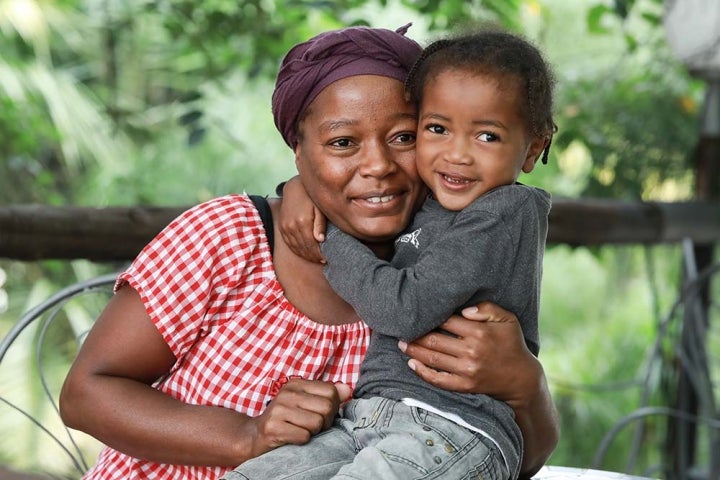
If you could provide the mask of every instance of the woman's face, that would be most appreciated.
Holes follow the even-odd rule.
[[[381,243],[395,238],[408,224],[425,191],[417,173],[415,162],[415,143],[417,124],[415,108],[404,99],[402,82],[389,78],[371,75],[350,77],[334,82],[320,93],[309,106],[299,126],[298,144],[295,150],[297,168],[304,186],[311,198],[330,220],[342,230],[367,243]]]

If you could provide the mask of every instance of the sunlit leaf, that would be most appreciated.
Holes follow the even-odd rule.
[[[599,34],[605,34],[611,31],[602,24],[604,17],[608,14],[614,13],[610,7],[601,4],[594,7],[589,11],[587,18],[588,29],[590,33]]]

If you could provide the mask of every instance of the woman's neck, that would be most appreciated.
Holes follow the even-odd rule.
[[[323,265],[310,262],[294,254],[284,242],[277,229],[280,216],[280,201],[270,200],[276,232],[273,259],[275,274],[283,289],[285,297],[302,313],[317,323],[328,325],[339,325],[357,322],[361,320],[352,307],[339,297],[331,288],[323,274]]]
[[[386,241],[382,242],[363,242],[379,259],[386,260],[390,260],[394,252],[394,245],[392,241]]]

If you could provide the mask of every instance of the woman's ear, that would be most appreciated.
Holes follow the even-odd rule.
[[[527,149],[526,156],[521,170],[525,173],[530,173],[533,169],[538,159],[550,142],[550,138],[543,136],[541,137],[534,137]]]
[[[301,142],[298,140],[294,148],[294,152],[296,169],[300,172],[300,168],[301,160],[300,162],[301,156]]]

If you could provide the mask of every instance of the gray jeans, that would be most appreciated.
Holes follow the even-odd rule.
[[[403,480],[420,479],[473,479],[496,480],[509,478],[509,474],[499,450],[491,441],[451,421],[421,409],[383,398],[351,400],[346,406],[342,417],[337,418],[332,428],[315,436],[306,445],[285,445],[244,463],[224,476],[224,480],[253,480],[284,479],[307,480],[348,479],[399,479]]]

